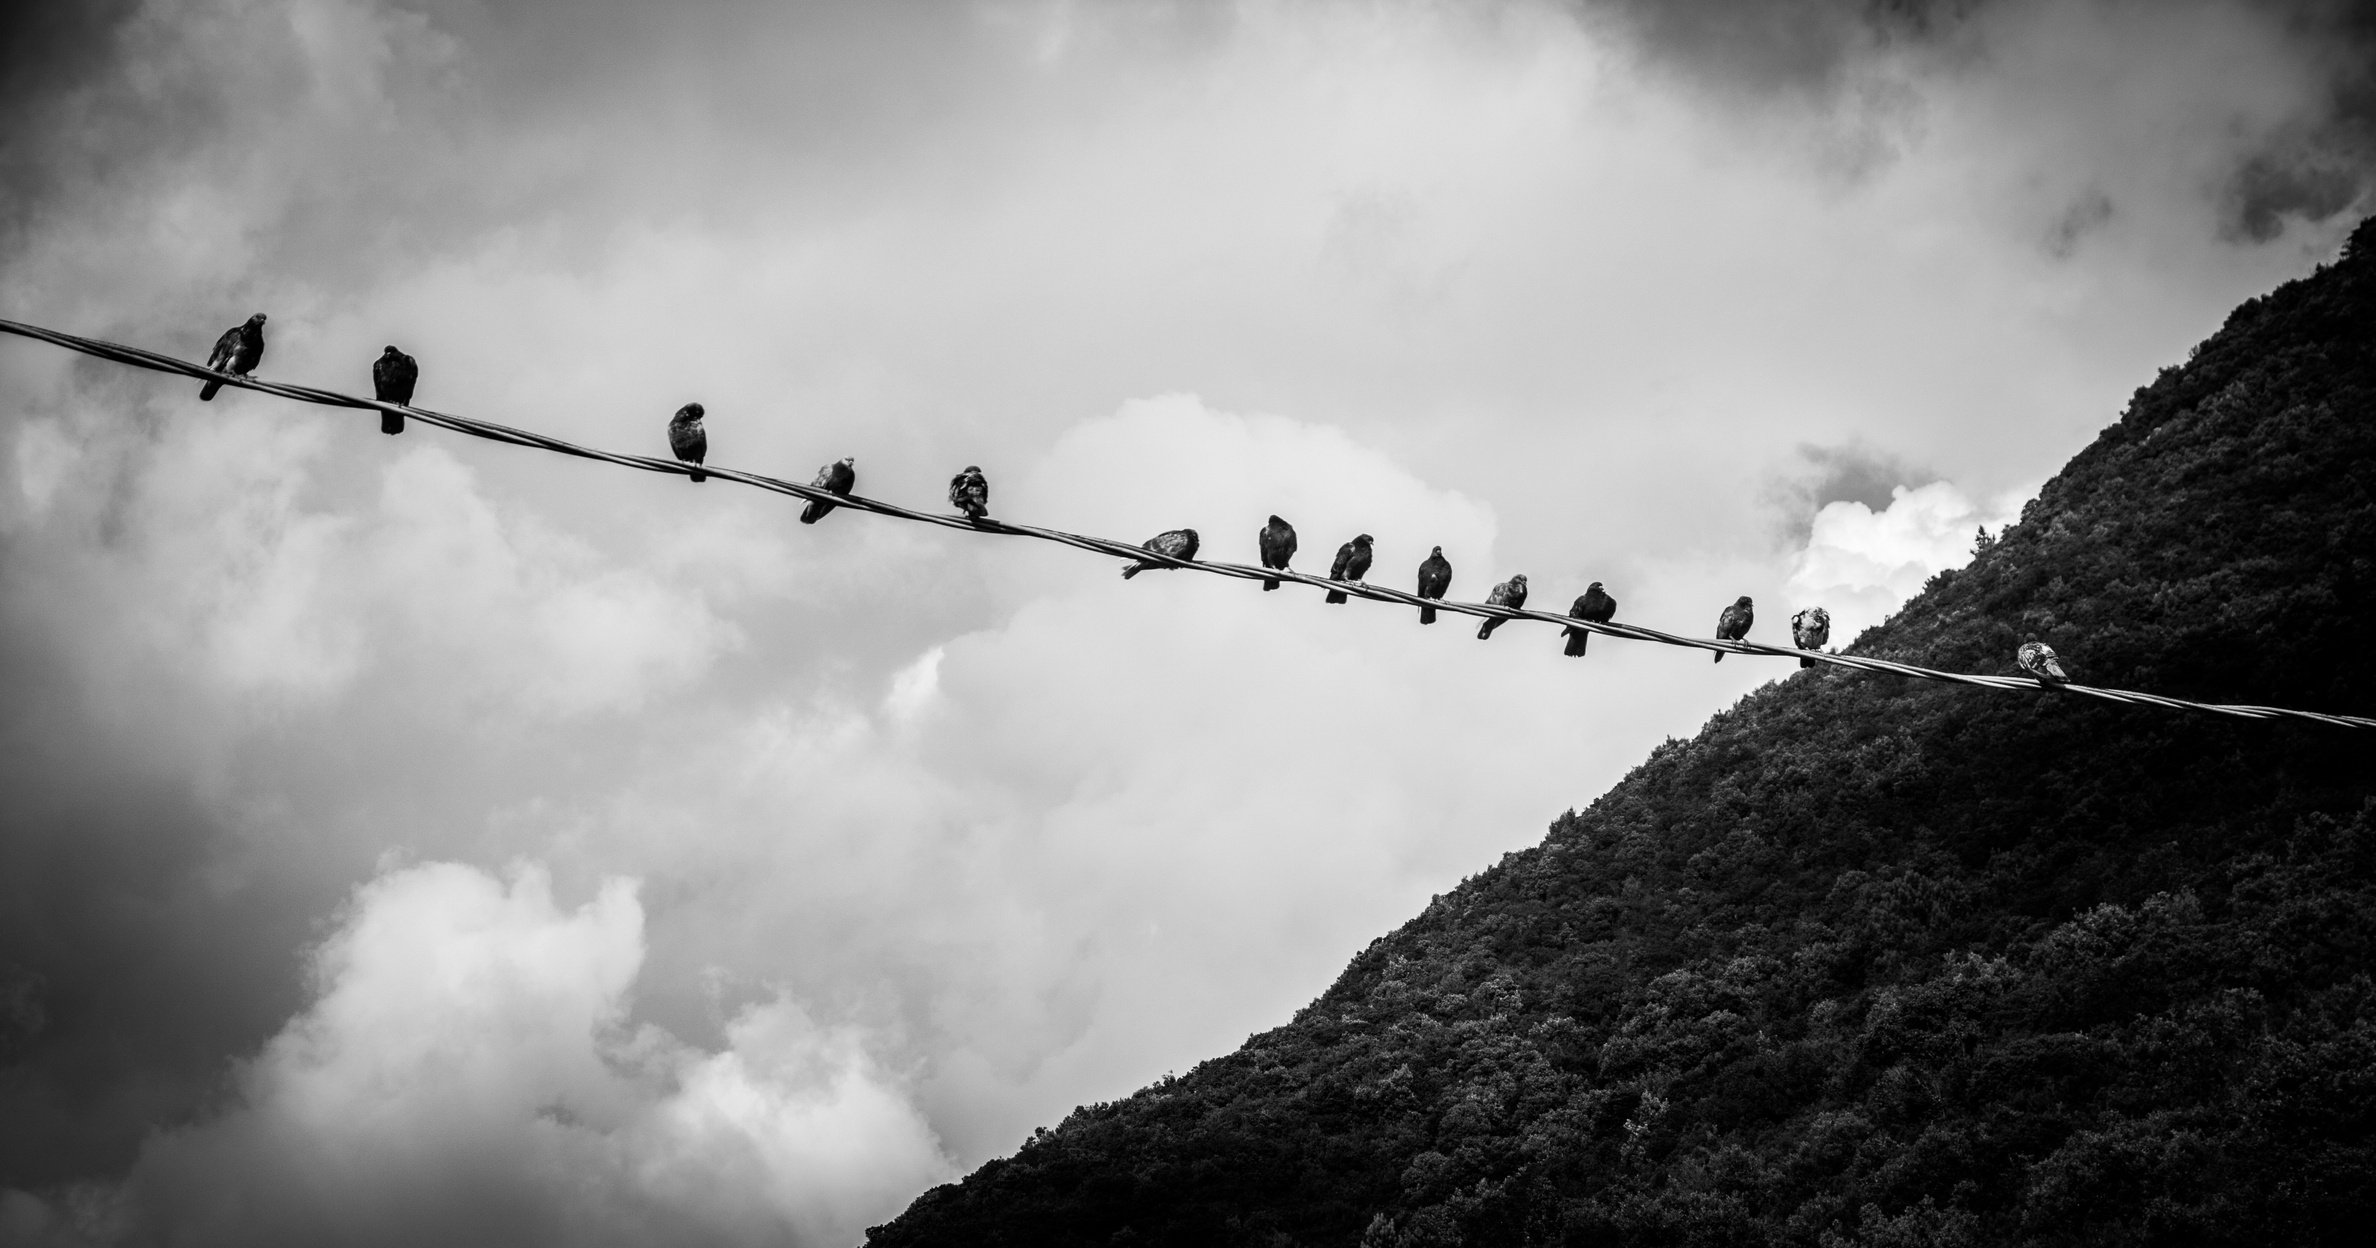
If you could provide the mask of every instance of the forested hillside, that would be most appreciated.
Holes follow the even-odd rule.
[[[2052,694],[2004,694],[1826,669],[1793,672],[1654,754],[1603,797],[1373,944],[1293,1022],[1122,1102],[1089,1107],[871,1232],[870,1245],[2049,1244],[2366,1242],[2376,1201],[2376,732],[2216,718]],[[2008,529],[1852,649],[1946,668],[2009,673],[2020,640],[2049,641],[2081,681],[2212,700],[2376,713],[2376,298],[2376,224],[2363,224],[2337,263],[2243,306],[2185,365],[2164,370]]]

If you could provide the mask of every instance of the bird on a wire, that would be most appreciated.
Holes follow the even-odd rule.
[[[418,377],[418,362],[392,345],[387,345],[372,367],[375,398],[381,402],[404,406],[411,404]],[[381,432],[390,435],[402,434],[406,418],[401,413],[381,411]]]
[[[219,337],[207,363],[207,369],[245,378],[260,362],[265,348],[264,326],[266,315],[260,312],[252,315],[246,322],[227,331]],[[222,380],[209,380],[205,384],[199,397],[204,401],[212,401],[223,385]]]
[[[1801,650],[1820,650],[1829,640],[1831,622],[1827,610],[1820,606],[1800,610],[1791,617],[1791,626],[1794,642]],[[1816,666],[1811,659],[1801,658],[1802,669]]]
[[[1265,568],[1287,570],[1298,545],[1297,535],[1292,525],[1274,513],[1258,535],[1259,560]],[[1281,585],[1279,578],[1264,578],[1262,588],[1266,591],[1276,591]]]
[[[705,410],[702,404],[691,401],[676,411],[668,426],[668,439],[671,450],[677,459],[695,466],[689,477],[692,482],[699,483],[706,479],[706,474],[699,469],[706,457],[707,442],[703,421]]]
[[[2069,679],[2053,649],[2044,643],[2032,640],[2024,643],[2018,648],[2016,658],[2019,666],[2039,681],[2041,685],[2051,687],[2066,684]]]
[[[1192,560],[1199,546],[1199,536],[1194,529],[1179,529],[1164,532],[1142,544],[1143,550],[1181,560]],[[1140,560],[1124,567],[1121,574],[1125,580],[1143,571],[1173,568],[1177,565],[1156,560]]]
[[[1613,619],[1617,606],[1616,601],[1606,593],[1601,582],[1595,581],[1590,584],[1586,592],[1575,600],[1568,613],[1570,617],[1596,623],[1606,623]],[[1564,629],[1566,640],[1563,653],[1571,657],[1584,657],[1590,634],[1589,630],[1574,628]]]
[[[1716,629],[1717,638],[1723,640],[1742,640],[1752,624],[1754,618],[1752,599],[1744,594],[1722,611]],[[1714,661],[1720,663],[1726,652],[1719,650],[1714,653]]]
[[[1431,554],[1419,567],[1417,579],[1417,597],[1441,600],[1447,592],[1452,579],[1452,567],[1444,557],[1441,546],[1431,547]],[[1420,610],[1420,623],[1426,625],[1436,622],[1435,608],[1422,606]]]
[[[1528,595],[1527,579],[1524,574],[1514,574],[1510,580],[1496,585],[1489,593],[1487,605],[1507,607],[1513,610],[1523,608]],[[1506,620],[1498,617],[1487,617],[1481,624],[1477,635],[1479,639],[1489,639],[1492,634]]]
[[[1371,535],[1363,533],[1343,544],[1335,556],[1329,575],[1331,581],[1361,582],[1372,564],[1374,554]],[[1342,604],[1348,601],[1347,595],[1340,591],[1330,590],[1324,600],[1331,604]]]
[[[847,496],[855,486],[854,457],[846,457],[821,468],[811,485],[837,495]],[[813,524],[836,508],[836,503],[812,499],[806,503],[799,518],[802,523]]]
[[[951,479],[948,494],[950,504],[970,519],[979,520],[986,518],[989,489],[986,480],[979,466],[968,466]]]

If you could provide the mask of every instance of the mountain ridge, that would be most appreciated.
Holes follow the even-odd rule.
[[[2245,722],[2052,694],[2014,695],[1817,668],[1776,679],[1652,754],[1604,795],[1369,945],[1313,1004],[1235,1051],[1117,1102],[1087,1107],[869,1232],[868,1244],[1659,1244],[2326,1243],[2376,1219],[2376,738],[2333,726]],[[1955,670],[2008,672],[2021,640],[2048,641],[2081,681],[2193,698],[2366,714],[2376,703],[2376,658],[2355,636],[2376,605],[2376,222],[2366,222],[2332,265],[2244,304],[2181,365],[2165,368],[1967,567],[1944,573],[1850,650]]]

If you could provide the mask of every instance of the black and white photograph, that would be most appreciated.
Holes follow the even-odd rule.
[[[34,0],[0,7],[0,1248],[1829,1248],[2360,1245],[2376,1225],[2376,337],[2376,2],[2292,0]]]

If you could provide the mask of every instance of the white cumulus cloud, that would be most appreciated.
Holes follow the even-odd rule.
[[[628,1023],[628,992],[646,953],[643,914],[634,883],[612,878],[576,908],[561,906],[542,867],[518,865],[504,878],[457,863],[433,863],[392,870],[358,890],[345,923],[315,953],[316,998],[241,1069],[235,1104],[218,1116],[153,1139],[114,1198],[72,1211],[12,1207],[20,1229],[185,1243],[504,1244],[524,1242],[845,1244],[951,1168],[930,1128],[855,1029],[818,1026],[798,1004],[779,995],[743,1008],[728,1022],[724,1049],[706,1053],[653,1026]]]
[[[1820,509],[1788,583],[1795,600],[1822,604],[1832,613],[1834,643],[1845,645],[1864,629],[1878,623],[1919,590],[1932,574],[1968,563],[1980,528],[1996,532],[2016,518],[2034,486],[1975,501],[1952,481],[1937,481],[1917,487],[1895,486],[1890,504],[1878,512],[1859,500],[1832,501]]]

